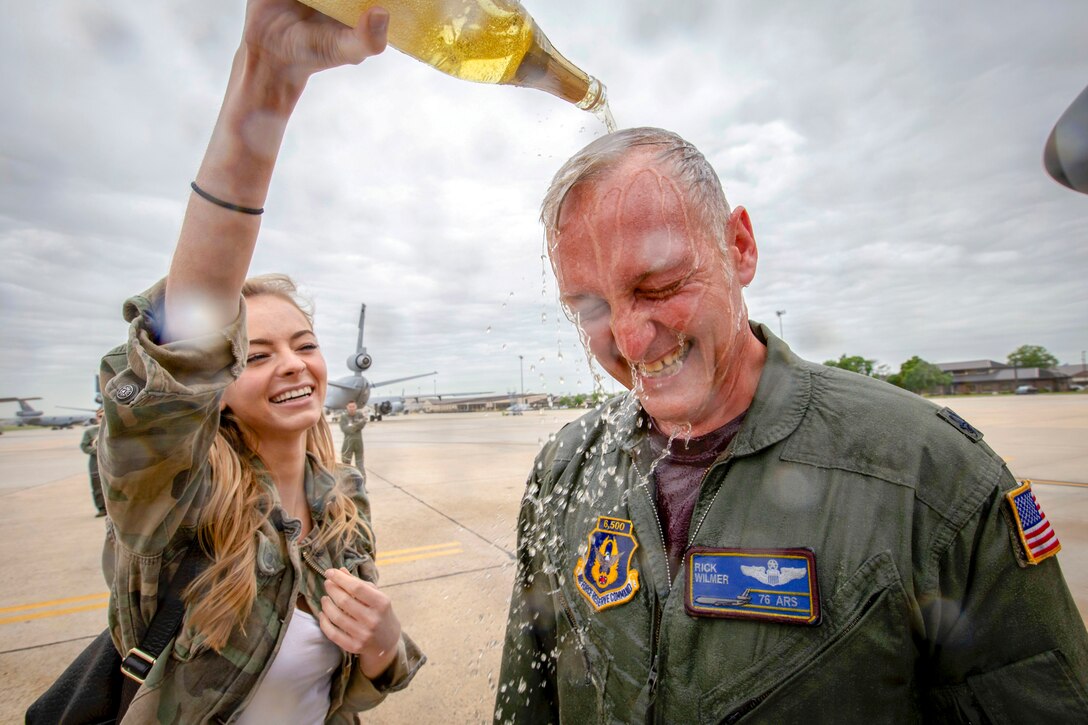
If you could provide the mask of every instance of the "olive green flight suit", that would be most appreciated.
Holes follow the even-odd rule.
[[[341,459],[343,463],[351,465],[354,457],[354,466],[362,472],[364,469],[364,450],[361,430],[367,425],[367,416],[363,411],[358,411],[353,415],[349,415],[346,411],[340,416],[339,426],[343,434],[343,439],[341,449]]]
[[[83,452],[88,455],[88,471],[93,501],[99,515],[105,514],[106,510],[98,464],[98,456],[97,447],[100,425],[95,424],[86,428],[81,439],[80,447]]]
[[[743,723],[1088,722],[1088,636],[1055,558],[1025,566],[1004,494],[1018,484],[992,449],[938,415],[939,406],[883,382],[800,360],[763,325],[752,325],[769,350],[756,395],[738,435],[706,474],[692,518],[689,546],[756,549],[807,547],[814,552],[822,615],[817,625],[689,616],[683,604],[687,571],[669,572],[658,519],[645,437],[647,419],[632,396],[625,396],[565,427],[538,455],[520,513],[518,562],[496,702],[496,723]],[[637,545],[627,576],[636,571],[640,585],[630,600],[598,611],[575,584],[576,567],[588,548],[588,536],[602,514],[631,521]]]

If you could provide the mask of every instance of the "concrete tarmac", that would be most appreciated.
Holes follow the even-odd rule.
[[[532,459],[547,436],[583,411],[553,411],[506,417],[495,414],[414,414],[371,423],[364,432],[368,481],[379,548],[380,585],[390,594],[403,627],[428,654],[429,660],[412,685],[363,717],[367,723],[453,725],[490,722],[513,567],[517,508]],[[0,435],[0,543],[4,552],[0,598],[0,723],[20,723],[26,707],[105,626],[106,587],[99,568],[104,519],[95,519],[83,455],[78,448],[82,430],[24,429]],[[1088,394],[952,398],[933,402],[949,406],[986,434],[985,440],[1006,458],[1015,476],[1035,479],[1036,493],[1064,545],[1058,557],[1082,613],[1088,615]]]

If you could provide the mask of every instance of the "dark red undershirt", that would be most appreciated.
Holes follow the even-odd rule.
[[[724,426],[702,436],[689,439],[675,438],[669,446],[669,438],[650,421],[650,443],[656,460],[668,446],[669,454],[658,461],[654,469],[657,508],[661,521],[670,568],[674,577],[679,571],[680,563],[687,546],[692,516],[704,475],[716,458],[724,452],[740,428],[747,411]]]

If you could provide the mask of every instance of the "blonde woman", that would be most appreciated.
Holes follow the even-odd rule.
[[[402,631],[388,596],[376,586],[375,552],[362,473],[337,462],[323,408],[328,374],[309,314],[288,277],[272,275],[245,280],[258,235],[260,215],[287,119],[312,73],[382,52],[388,15],[382,9],[367,12],[355,31],[319,15],[292,0],[249,0],[242,44],[237,51],[220,115],[196,180],[167,279],[125,303],[130,338],[102,361],[106,429],[99,452],[110,519],[103,569],[111,586],[110,623],[115,645],[122,654],[139,643],[157,607],[158,595],[190,547],[201,547],[211,562],[185,592],[185,616],[174,642],[160,656],[129,708],[124,723],[183,722],[298,723],[355,722],[355,715],[406,685],[425,658]]]

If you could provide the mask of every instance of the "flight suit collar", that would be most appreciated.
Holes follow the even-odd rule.
[[[732,455],[739,457],[751,454],[773,445],[785,439],[797,429],[809,407],[812,393],[811,373],[807,370],[802,360],[791,351],[788,345],[774,335],[765,324],[749,322],[753,333],[767,348],[767,355],[754,398],[744,422],[732,445]]]

